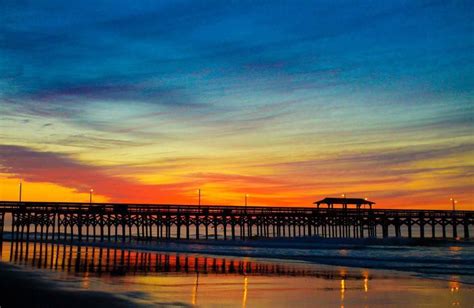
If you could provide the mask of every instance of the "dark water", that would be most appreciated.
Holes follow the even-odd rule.
[[[452,306],[471,307],[474,303],[474,290],[472,285],[460,283],[458,275],[452,275],[446,280],[427,279],[391,271],[310,264],[305,262],[272,260],[263,258],[227,257],[214,256],[200,253],[179,253],[114,249],[99,247],[76,246],[39,243],[14,243],[4,242],[2,253],[2,261],[19,266],[21,271],[32,271],[49,281],[56,283],[58,287],[71,290],[93,290],[107,292],[128,300],[135,304],[154,305],[158,304],[187,306],[242,307],[315,307],[374,307],[390,305],[411,307],[421,305],[433,307],[445,307]]]

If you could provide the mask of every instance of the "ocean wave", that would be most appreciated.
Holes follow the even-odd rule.
[[[244,257],[301,261],[327,265],[401,271],[413,273],[426,278],[449,279],[454,275],[459,276],[459,282],[474,284],[474,244],[469,241],[432,241],[430,246],[430,241],[401,241],[397,239],[379,240],[360,240],[352,241],[336,239],[300,239],[296,240],[279,239],[275,240],[218,241],[172,240],[147,242],[133,241],[129,243],[97,242],[82,242],[72,241],[76,245],[87,245],[96,247],[126,249],[159,252]],[[71,242],[63,242],[67,245]]]

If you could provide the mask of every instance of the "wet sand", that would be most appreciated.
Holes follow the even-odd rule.
[[[104,307],[134,307],[137,303],[132,303],[124,299],[119,298],[109,293],[97,291],[81,290],[74,291],[62,289],[60,285],[47,279],[43,276],[36,274],[30,270],[26,271],[17,266],[0,262],[0,306],[5,308],[12,307],[93,307],[101,306]]]
[[[296,238],[291,240],[285,239],[257,240],[244,241],[240,240],[234,241],[216,240],[210,241],[188,240],[136,241],[122,243],[91,241],[87,243],[74,241],[71,244],[107,249],[122,249],[138,251],[190,254],[217,256],[266,259],[274,259],[287,262],[298,261],[310,262],[316,264],[383,270],[393,270],[411,274],[415,273],[421,277],[449,280],[451,276],[456,276],[459,282],[474,284],[474,242],[467,240],[398,239],[394,238],[382,239],[334,239],[312,238]],[[69,246],[70,241],[58,242]]]
[[[446,307],[450,306],[471,307],[474,302],[474,290],[472,285],[459,283],[459,277],[454,276],[447,280],[437,280],[421,278],[406,273],[357,268],[311,264],[307,262],[221,256],[195,253],[157,252],[105,248],[101,247],[57,245],[35,243],[15,245],[6,244],[2,257],[4,264],[0,264],[0,279],[2,294],[0,298],[0,307],[30,306],[35,307],[87,307],[167,306],[184,307],[188,306],[211,307],[398,307],[416,307],[421,305],[427,307]]]

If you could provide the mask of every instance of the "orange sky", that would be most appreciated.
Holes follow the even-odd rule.
[[[381,208],[419,208],[450,209],[450,197],[458,199],[458,209],[473,209],[474,203],[474,66],[472,24],[472,7],[461,1],[440,1],[431,3],[375,1],[365,6],[352,3],[231,1],[153,2],[116,5],[77,1],[62,5],[31,2],[12,5],[1,13],[6,21],[0,31],[0,200],[17,200],[19,180],[24,179],[23,200],[89,201],[89,189],[94,188],[94,201],[197,204],[197,189],[201,188],[203,204],[243,204],[246,193],[251,205],[311,205],[313,201],[329,196],[369,197]]]

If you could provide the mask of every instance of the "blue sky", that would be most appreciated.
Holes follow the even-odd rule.
[[[243,192],[275,180],[275,186],[262,185],[254,194],[256,202],[296,203],[308,201],[316,195],[339,194],[342,190],[354,194],[369,194],[383,200],[399,196],[398,205],[411,195],[414,203],[426,198],[435,203],[443,196],[454,193],[471,205],[473,161],[474,9],[471,1],[330,1],[90,1],[4,1],[2,5],[0,36],[0,109],[2,113],[0,136],[7,152],[54,154],[59,162],[68,159],[118,179],[126,178],[137,185],[182,185],[183,190],[169,200],[188,201],[190,187],[207,185],[217,202],[235,202]],[[20,177],[39,183],[49,183],[70,189],[79,195],[89,183],[75,184],[32,170],[18,170],[14,158],[6,154],[2,161],[5,183]],[[389,193],[378,184],[387,183],[406,185]],[[249,176],[233,191],[235,176]],[[113,190],[104,187],[104,198],[114,199]],[[360,187],[358,177],[367,182],[364,188]]]

